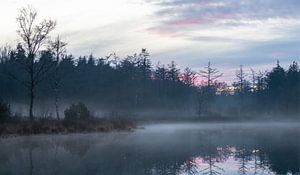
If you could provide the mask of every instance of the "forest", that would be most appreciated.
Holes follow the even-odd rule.
[[[39,53],[39,57],[34,63],[34,67],[37,71],[43,68],[44,72],[39,75],[34,92],[34,96],[37,101],[35,105],[39,108],[43,102],[48,102],[50,113],[39,113],[48,117],[57,117],[55,111],[56,103],[59,108],[57,113],[62,113],[65,107],[73,103],[81,102],[92,108],[96,115],[123,115],[127,117],[139,117],[143,116],[152,118],[159,117],[189,118],[206,117],[220,117],[233,116],[247,117],[262,115],[296,116],[299,112],[299,83],[300,72],[297,62],[293,62],[287,70],[283,69],[279,63],[269,72],[259,73],[254,72],[253,75],[247,75],[241,66],[237,71],[233,91],[228,90],[226,83],[220,82],[216,79],[222,75],[214,68],[210,64],[198,73],[186,67],[182,72],[174,62],[164,65],[153,66],[147,50],[143,49],[141,53],[120,59],[114,54],[104,58],[96,58],[92,55],[75,58],[71,55],[64,55],[57,61],[55,55],[49,50],[44,50]],[[19,44],[15,49],[3,48],[0,56],[1,85],[0,90],[2,99],[13,107],[17,104],[28,104],[28,85],[29,79],[24,65],[26,65],[26,57],[24,48]],[[202,85],[196,82],[203,78]],[[29,115],[25,111],[24,115]]]
[[[253,70],[248,74],[242,64],[236,71],[236,77],[231,77],[236,81],[231,85],[221,81],[222,74],[209,62],[202,70],[196,71],[189,68],[182,69],[173,61],[166,65],[153,62],[147,49],[141,49],[141,53],[136,53],[120,59],[117,54],[112,53],[105,57],[95,57],[94,55],[74,57],[71,53],[67,53],[67,44],[58,36],[51,40],[49,34],[56,26],[55,21],[46,20],[34,26],[37,12],[32,9],[23,8],[20,12],[17,21],[19,28],[18,33],[22,41],[15,46],[2,46],[0,52],[0,94],[2,111],[9,107],[11,115],[42,118],[61,118],[71,104],[90,108],[91,115],[98,117],[120,117],[138,119],[204,119],[217,118],[221,119],[234,118],[248,119],[252,118],[275,117],[280,119],[293,118],[299,118],[300,92],[300,70],[296,60],[290,64],[289,68],[285,69],[281,66],[279,60],[271,71],[261,71],[257,72]]]

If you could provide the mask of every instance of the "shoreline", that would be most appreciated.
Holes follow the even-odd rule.
[[[27,121],[9,122],[0,124],[0,138],[6,137],[21,136],[37,135],[46,134],[61,134],[84,133],[100,132],[123,131],[130,131],[138,127],[136,125],[134,122],[124,120],[120,121],[104,119],[96,119],[94,120],[88,120],[84,121],[78,120],[71,121],[65,120],[49,120],[31,121]]]
[[[50,135],[70,134],[83,133],[83,134],[90,133],[104,132],[123,131],[131,131],[135,129],[143,129],[145,124],[160,124],[175,123],[173,124],[182,123],[200,123],[204,124],[215,123],[221,124],[236,123],[263,123],[291,123],[300,124],[300,120],[293,120],[289,119],[283,120],[270,120],[266,119],[254,120],[216,120],[212,119],[210,120],[206,118],[205,120],[198,119],[194,120],[170,120],[166,119],[154,120],[131,120],[109,119],[94,119],[96,118],[88,120],[56,120],[46,119],[31,121],[28,120],[24,121],[11,121],[4,123],[0,123],[0,138],[15,137],[20,136],[43,135],[43,134]]]

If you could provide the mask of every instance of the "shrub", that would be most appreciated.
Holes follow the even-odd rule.
[[[9,104],[6,103],[0,99],[0,122],[3,122],[9,119],[11,113],[10,112],[10,108]]]
[[[91,118],[90,112],[86,106],[86,105],[80,102],[81,103],[75,104],[73,104],[68,108],[64,111],[65,116],[65,120],[85,120]]]

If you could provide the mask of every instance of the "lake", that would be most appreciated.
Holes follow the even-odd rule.
[[[0,174],[15,175],[24,175],[28,174],[39,175],[88,175],[92,174],[115,175],[179,174],[177,175],[200,174],[206,175],[215,174],[225,174],[229,175],[240,174],[300,174],[300,123],[267,123],[228,123],[224,124],[218,123],[165,123],[144,125],[142,129],[137,129],[131,132],[127,131],[118,132],[79,134],[57,135],[43,135],[0,138]]]

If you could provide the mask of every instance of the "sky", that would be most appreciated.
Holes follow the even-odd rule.
[[[92,54],[98,57],[102,57],[114,52],[121,57],[140,52],[142,48],[147,48],[150,53],[154,65],[158,63],[167,64],[174,59],[180,68],[189,67],[196,71],[203,68],[209,61],[224,74],[222,80],[232,82],[236,71],[242,63],[246,70],[269,70],[275,65],[277,59],[285,67],[293,61],[300,61],[300,0],[105,0],[1,0],[0,5],[0,45],[15,45],[20,41],[16,32],[17,28],[16,20],[18,9],[30,5],[38,11],[38,20],[50,18],[57,21],[57,27],[51,34],[52,38],[58,35],[68,43],[67,51],[75,56]]]

